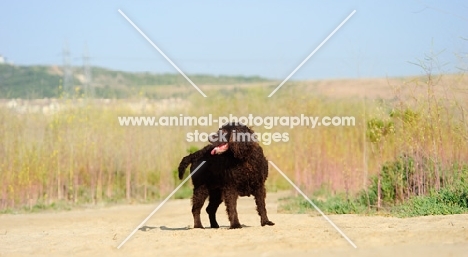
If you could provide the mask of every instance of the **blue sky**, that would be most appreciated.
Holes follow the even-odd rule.
[[[0,19],[0,54],[19,65],[46,64],[62,65],[62,50],[65,40],[69,45],[73,65],[81,65],[85,42],[88,47],[92,65],[127,71],[146,71],[158,73],[177,72],[118,12],[119,8],[131,19],[187,74],[201,73],[219,75],[258,75],[271,78],[284,79],[354,10],[358,11],[291,79],[352,78],[417,75],[422,73],[421,68],[409,63],[421,59],[432,52],[441,52],[438,56],[443,72],[453,72],[462,65],[459,57],[468,55],[468,3],[461,1],[134,1],[2,1]]]

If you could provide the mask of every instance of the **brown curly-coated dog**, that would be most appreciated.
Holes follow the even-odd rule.
[[[216,212],[220,204],[224,201],[225,203],[231,229],[242,228],[238,219],[237,206],[237,200],[239,196],[254,196],[262,226],[269,225],[271,226],[275,224],[268,219],[265,204],[266,193],[265,184],[268,174],[268,163],[258,142],[253,140],[254,132],[246,126],[239,123],[229,123],[222,126],[218,131],[218,135],[210,139],[211,144],[196,152],[184,157],[181,162],[178,169],[179,173],[179,178],[182,179],[186,169],[190,164],[192,173],[203,161],[207,162],[199,168],[192,177],[194,188],[192,200],[192,212],[194,219],[194,228],[203,228],[200,218],[201,209],[207,197],[209,196],[209,203],[206,209],[209,216],[211,228],[219,228],[216,218]]]

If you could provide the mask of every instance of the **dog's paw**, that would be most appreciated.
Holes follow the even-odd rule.
[[[199,224],[195,224],[194,227],[195,228],[204,229],[203,225]]]
[[[272,226],[276,224],[271,221],[267,221],[265,222],[264,222],[260,225],[265,226],[265,225]]]
[[[243,227],[239,224],[234,224],[232,225],[231,225],[229,229],[239,229]]]

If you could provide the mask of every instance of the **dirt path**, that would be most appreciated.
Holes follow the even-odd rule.
[[[115,249],[135,227],[154,209],[157,205],[130,205],[52,213],[0,215],[0,256],[62,256],[70,254],[84,256],[191,256],[383,256],[465,256],[468,251],[468,215],[435,216],[404,219],[389,217],[370,217],[354,215],[333,215],[329,216],[359,248],[354,250],[321,216],[313,217],[306,214],[280,214],[276,213],[278,194],[267,194],[267,206],[270,219],[277,224],[272,227],[261,227],[255,209],[253,198],[240,198],[238,210],[240,221],[246,227],[238,230],[227,230],[228,223],[223,204],[218,212],[218,220],[222,229],[191,229],[192,219],[189,200],[170,200],[148,222],[143,230],[136,233],[120,250]],[[209,226],[207,215],[203,215],[204,226]]]

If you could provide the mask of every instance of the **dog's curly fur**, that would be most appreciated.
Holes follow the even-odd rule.
[[[192,200],[192,212],[194,219],[194,228],[203,228],[200,218],[200,211],[207,197],[209,196],[209,203],[206,209],[209,216],[211,228],[219,228],[216,218],[216,212],[220,204],[224,201],[225,203],[231,229],[241,228],[237,212],[237,200],[239,196],[254,196],[262,226],[275,224],[268,219],[265,204],[266,191],[265,184],[268,174],[268,163],[259,144],[250,140],[237,141],[235,135],[241,133],[247,133],[252,136],[254,132],[246,126],[238,123],[228,123],[220,128],[221,132],[226,134],[228,149],[221,153],[216,152],[217,147],[224,144],[218,137],[202,149],[183,158],[178,168],[179,174],[179,178],[182,179],[186,169],[190,164],[192,173],[203,161],[207,162],[199,168],[192,177],[194,188]]]

